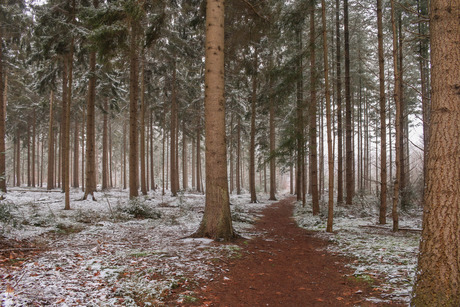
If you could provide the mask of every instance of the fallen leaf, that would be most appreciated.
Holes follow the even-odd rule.
[[[321,302],[325,301],[324,300],[320,298],[317,298],[316,301]]]
[[[341,297],[337,297],[336,299],[340,301],[341,301],[345,298]]]
[[[14,289],[11,285],[7,284],[7,287],[6,292],[8,293],[12,293],[10,294],[14,293]]]

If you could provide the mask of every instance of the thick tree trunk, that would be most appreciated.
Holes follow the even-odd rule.
[[[400,90],[400,82],[398,65],[397,44],[397,36],[395,23],[394,16],[395,9],[394,0],[391,0],[391,19],[393,35],[393,53],[394,75],[395,84],[394,87],[394,97],[396,108],[395,126],[396,132],[396,155],[395,159],[396,167],[396,177],[394,183],[393,203],[392,207],[393,227],[393,231],[399,231],[399,223],[398,208],[400,200],[400,193],[401,171],[401,150],[402,150],[400,141],[401,137],[401,130],[400,119],[401,113]]]
[[[336,60],[337,82],[337,148],[337,157],[338,161],[337,180],[337,203],[342,205],[343,201],[343,139],[343,135],[342,110],[342,91],[341,68],[341,54],[340,31],[340,15],[339,13],[340,9],[339,0],[336,0]]]
[[[382,0],[377,0],[377,16],[378,38],[378,51],[379,73],[379,84],[380,94],[379,98],[380,116],[380,138],[381,142],[380,151],[380,200],[379,223],[382,224],[386,224],[387,200],[387,178],[386,145],[386,106],[385,83],[384,58],[383,45],[382,4]]]
[[[353,133],[352,128],[352,116],[351,93],[350,65],[350,52],[349,41],[348,0],[344,0],[344,32],[345,54],[345,87],[346,109],[346,204],[351,205],[353,200],[354,192],[353,160],[354,158],[352,143]]]
[[[315,40],[316,36],[315,31],[315,0],[311,0],[310,17],[310,87],[310,95],[309,118],[309,132],[310,154],[310,179],[312,191],[312,201],[313,215],[319,214],[318,177],[317,142],[317,129],[316,118],[317,112],[316,89],[317,76],[316,75],[316,67]]]
[[[431,81],[432,97],[431,119],[429,134],[429,150],[427,162],[426,186],[424,197],[424,208],[423,227],[417,274],[411,304],[415,306],[460,306],[460,191],[459,187],[460,177],[460,97],[459,93],[460,49],[460,2],[447,0],[431,0],[430,11],[430,24],[432,77]]]
[[[204,215],[199,228],[194,236],[202,236],[217,239],[230,240],[237,237],[232,227],[228,189],[227,174],[226,144],[225,139],[225,109],[224,86],[224,0],[208,0],[206,11],[206,45],[205,78],[205,115],[206,123],[205,127],[206,135],[206,202]]]
[[[257,198],[255,184],[255,148],[256,118],[257,82],[257,70],[258,62],[257,58],[258,56],[257,47],[254,55],[252,83],[251,108],[251,120],[250,141],[249,156],[250,156],[249,179],[249,186],[251,198],[251,203],[257,203]]]

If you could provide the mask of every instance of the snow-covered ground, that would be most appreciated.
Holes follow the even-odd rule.
[[[327,246],[329,251],[351,257],[355,260],[349,265],[354,271],[353,277],[373,285],[376,279],[382,282],[379,286],[384,293],[383,297],[368,299],[375,302],[401,301],[403,303],[409,303],[416,268],[422,220],[420,207],[407,212],[400,213],[400,225],[401,231],[394,233],[392,229],[391,209],[387,218],[387,225],[378,225],[378,203],[375,197],[366,196],[354,198],[354,205],[350,207],[342,206],[335,206],[333,229],[334,233],[326,233],[327,204],[323,203],[320,216],[312,216],[311,206],[302,207],[301,203],[297,203],[294,215],[297,222],[301,227],[318,232],[317,236],[322,237],[332,243]]]
[[[151,306],[159,304],[178,288],[182,289],[178,302],[195,300],[191,289],[201,281],[207,280],[217,271],[221,270],[220,259],[230,258],[237,248],[231,245],[222,245],[207,239],[186,238],[198,228],[204,209],[204,196],[200,194],[184,193],[175,198],[158,194],[150,194],[133,202],[127,201],[127,191],[96,192],[96,201],[89,200],[81,201],[83,193],[75,189],[71,194],[71,211],[64,211],[64,195],[57,190],[50,192],[37,189],[33,192],[24,188],[10,190],[2,202],[0,217],[0,235],[7,239],[32,241],[45,249],[31,260],[21,261],[0,267],[0,300],[2,306],[112,306],[116,305],[131,306]],[[259,212],[270,203],[263,195],[260,204],[249,204],[249,195],[235,196],[231,198],[234,228],[245,237],[252,237],[251,227]]]
[[[27,260],[10,259],[8,264],[0,266],[0,301],[2,306],[151,306],[158,305],[171,298],[173,292],[177,303],[197,300],[192,289],[199,284],[204,285],[214,274],[223,270],[220,264],[240,249],[232,245],[222,245],[207,239],[192,239],[187,237],[198,228],[204,209],[204,196],[196,193],[184,193],[175,198],[154,193],[134,201],[127,201],[127,191],[114,190],[96,193],[97,201],[90,200],[82,201],[83,192],[73,189],[71,195],[71,211],[64,211],[64,196],[59,190],[49,191],[23,188],[10,190],[0,205],[0,238],[33,242],[41,252]],[[334,234],[325,233],[326,205],[321,205],[322,215],[313,218],[310,206],[296,205],[295,218],[300,226],[317,231],[317,235],[329,240],[328,250],[350,256],[355,259],[351,266],[355,271],[353,277],[372,284],[375,278],[384,282],[380,286],[385,293],[384,297],[370,298],[376,301],[397,300],[408,303],[414,275],[420,233],[416,231],[391,232],[391,223],[385,227],[376,227],[377,215],[377,203],[371,198],[359,198],[352,208],[335,207]],[[249,204],[250,196],[246,194],[231,197],[234,228],[245,237],[255,236],[252,226],[263,208],[270,204],[267,196],[259,195],[260,204]],[[402,228],[421,229],[421,219],[419,215],[401,214],[400,224]]]

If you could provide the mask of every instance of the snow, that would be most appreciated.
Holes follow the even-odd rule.
[[[71,211],[64,211],[64,194],[57,190],[50,192],[43,190],[12,189],[6,196],[4,203],[9,210],[1,222],[0,234],[8,239],[32,241],[43,247],[44,251],[21,264],[0,267],[0,299],[2,306],[47,305],[60,306],[116,306],[159,305],[176,287],[186,288],[208,279],[215,273],[221,271],[220,260],[230,257],[238,252],[239,246],[219,244],[210,239],[186,238],[198,228],[204,209],[204,194],[183,193],[175,198],[154,193],[134,201],[127,201],[127,191],[114,191],[94,193],[97,201],[89,200],[81,201],[83,193],[76,189],[71,190]],[[250,204],[249,195],[231,196],[234,229],[245,237],[252,237],[251,228],[263,208],[271,203],[265,198],[258,204]],[[193,292],[188,290],[179,296],[179,301],[194,301]],[[150,218],[135,218],[136,213]]]
[[[334,222],[333,227],[334,233],[326,233],[327,206],[324,202],[319,216],[312,216],[311,206],[302,207],[300,203],[296,203],[295,218],[299,226],[317,232],[316,235],[329,241],[327,249],[331,252],[351,257],[355,260],[349,266],[354,270],[353,277],[367,282],[376,287],[375,280],[379,280],[382,284],[378,285],[383,292],[383,297],[373,298],[368,298],[369,301],[376,303],[396,301],[403,303],[409,303],[416,270],[417,258],[419,246],[421,223],[421,208],[414,208],[409,212],[400,212],[400,229],[406,229],[396,233],[392,232],[391,217],[387,217],[387,225],[377,225],[378,219],[378,202],[371,196],[355,199],[352,207],[340,206],[334,206]]]
[[[174,198],[153,192],[134,201],[128,201],[127,191],[115,190],[94,193],[97,201],[89,200],[81,201],[83,194],[80,190],[71,189],[71,211],[64,211],[64,194],[56,189],[51,192],[41,189],[16,188],[9,191],[0,208],[0,235],[8,239],[33,241],[42,251],[27,260],[0,266],[0,301],[2,306],[48,305],[57,306],[150,306],[161,305],[171,293],[180,288],[177,303],[194,302],[193,286],[209,282],[215,273],[225,273],[220,263],[239,254],[240,247],[233,245],[223,245],[208,239],[187,237],[198,228],[204,209],[204,195],[185,192]],[[377,202],[371,197],[356,199],[353,207],[335,206],[334,234],[325,233],[327,205],[322,203],[320,217],[312,216],[310,204],[303,208],[298,202],[294,213],[297,223],[302,227],[316,231],[316,235],[330,241],[327,249],[331,252],[350,256],[354,259],[350,265],[354,272],[352,277],[373,284],[378,279],[384,296],[369,298],[371,302],[401,301],[408,304],[414,277],[420,233],[416,231],[404,231],[393,233],[390,225],[376,226],[378,213]],[[259,194],[259,204],[250,204],[249,194],[231,196],[233,227],[245,238],[260,236],[252,226],[261,215],[261,210],[271,203],[266,195]],[[410,214],[400,214],[400,228],[421,229],[421,210],[416,210]],[[136,219],[136,215],[150,217]]]

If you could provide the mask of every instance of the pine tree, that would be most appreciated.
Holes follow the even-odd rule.
[[[236,235],[232,227],[228,189],[226,156],[225,127],[224,69],[224,0],[208,0],[206,10],[206,36],[205,87],[206,151],[206,200],[204,216],[197,231],[193,236],[202,237],[209,237],[215,239],[232,240]]]
[[[459,136],[460,126],[460,97],[459,93],[460,49],[460,38],[458,29],[460,28],[460,2],[444,0],[431,0],[430,7],[430,24],[432,77],[431,82],[432,96],[431,119],[429,133],[429,150],[427,160],[426,186],[424,196],[424,209],[422,239],[420,245],[420,250],[416,280],[411,304],[415,306],[460,306],[460,241],[459,237],[460,229],[460,140]]]

